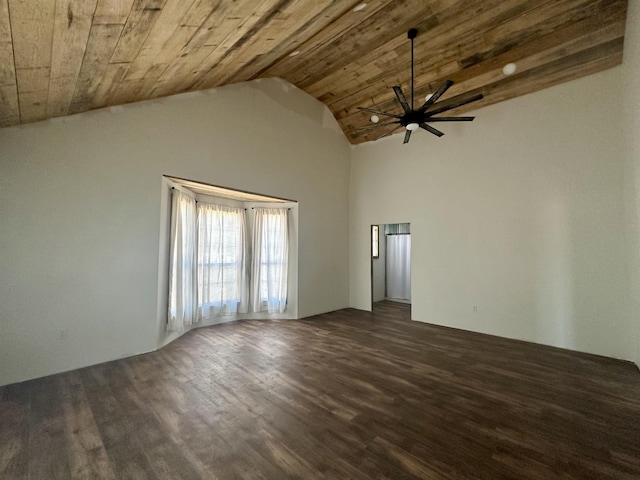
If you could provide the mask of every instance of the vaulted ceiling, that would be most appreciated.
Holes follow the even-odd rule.
[[[369,115],[357,110],[359,106],[399,112],[391,86],[400,84],[407,92],[410,80],[410,46],[405,32],[414,26],[419,32],[415,42],[416,70],[416,95],[421,99],[449,78],[455,83],[439,102],[446,105],[460,97],[482,92],[484,100],[450,111],[455,114],[522,95],[618,65],[622,59],[627,0],[366,0],[311,0],[0,0],[0,126],[24,124],[54,117],[259,78],[278,76],[301,88],[329,106],[351,143],[373,140],[388,132],[389,127],[353,132],[357,128],[370,123]],[[518,66],[515,74],[507,77],[501,69],[511,61]]]

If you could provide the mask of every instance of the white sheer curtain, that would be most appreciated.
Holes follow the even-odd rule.
[[[228,315],[247,312],[248,283],[246,263],[246,222],[244,209],[198,202],[197,208],[198,216],[197,224],[198,238],[197,256],[198,260],[197,276],[198,294],[198,320],[221,315]]]
[[[195,199],[174,188],[172,198],[170,247],[170,265],[168,321],[167,329],[171,331],[182,331],[185,325],[191,325],[195,320],[196,304],[195,271],[196,251],[195,253],[196,206]]]
[[[254,208],[255,215],[253,229],[252,289],[252,307],[254,312],[267,311],[271,313],[283,313],[286,307],[287,299],[288,271],[288,209],[284,208],[275,209],[269,208]]]
[[[411,251],[411,234],[400,234],[396,235],[386,235],[386,297],[391,298],[409,300],[411,299],[411,267],[410,263]]]

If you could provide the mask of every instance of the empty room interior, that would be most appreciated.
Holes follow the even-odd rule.
[[[616,479],[640,479],[640,1],[625,0],[0,0],[0,479]]]

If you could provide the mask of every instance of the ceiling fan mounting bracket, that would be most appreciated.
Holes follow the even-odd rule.
[[[413,39],[417,37],[418,31],[417,29],[413,28],[412,28],[408,31],[408,35],[407,33],[409,39]]]

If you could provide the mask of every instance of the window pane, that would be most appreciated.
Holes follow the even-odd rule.
[[[265,311],[283,313],[286,307],[288,283],[288,209],[277,209],[257,208],[256,212],[254,237],[255,241],[254,250],[254,281],[258,284],[254,288],[253,307],[255,311]]]
[[[208,204],[198,204],[198,297],[201,316],[204,318],[224,314],[235,314],[238,310],[238,305],[241,301],[242,287],[242,272],[244,257],[244,209]]]

